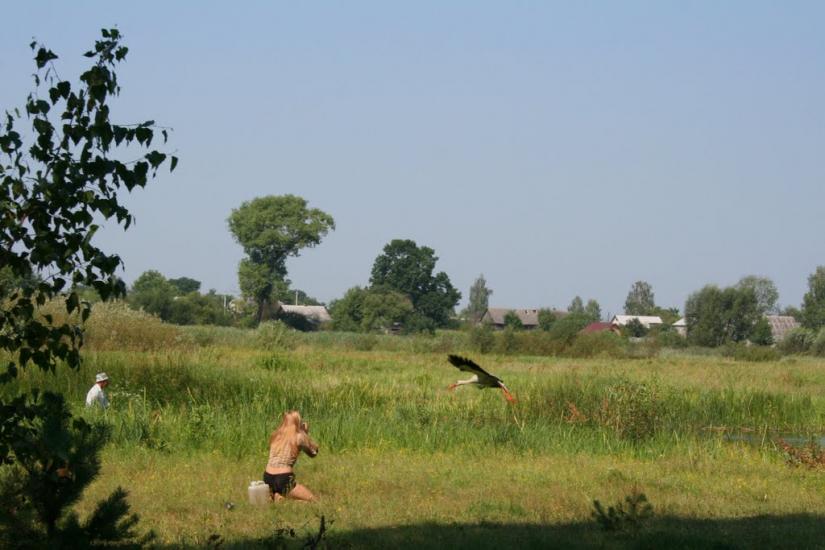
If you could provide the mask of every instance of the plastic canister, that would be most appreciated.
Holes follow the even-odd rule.
[[[258,480],[254,481],[251,481],[248,490],[248,495],[250,504],[255,505],[267,505],[270,501],[270,487],[262,481]]]

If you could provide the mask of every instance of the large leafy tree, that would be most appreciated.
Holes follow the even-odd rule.
[[[808,281],[809,290],[804,296],[801,311],[802,324],[807,328],[818,329],[825,326],[825,266],[818,266],[815,271],[809,276]]]
[[[150,270],[141,274],[134,282],[128,296],[129,304],[136,309],[140,309],[157,316],[164,320],[170,320],[173,301],[178,293],[178,289],[159,272],[154,270]]]
[[[656,306],[650,314],[655,316],[659,316],[662,320],[665,325],[671,325],[677,321],[681,318],[681,314],[679,308],[675,307],[666,308],[658,306]]]
[[[362,332],[385,331],[391,328],[395,323],[406,324],[413,311],[413,307],[408,297],[398,292],[381,287],[373,288],[362,288],[357,286],[348,290],[341,299],[333,301],[330,308],[334,329],[343,331]]]
[[[518,314],[515,311],[511,310],[505,314],[504,319],[504,323],[505,327],[516,330],[520,330],[524,328],[524,326]]]
[[[748,275],[740,279],[735,287],[740,288],[748,288],[752,290],[756,296],[758,309],[763,314],[774,313],[778,311],[777,305],[779,297],[778,289],[774,283],[770,278],[753,275]]]
[[[601,318],[601,309],[599,303],[594,299],[589,299],[584,308],[584,314],[590,322],[598,322]]]
[[[568,307],[568,313],[573,315],[585,316],[585,309],[583,299],[577,294],[571,301],[570,305]]]
[[[589,299],[586,304],[581,297],[577,295],[572,299],[570,304],[568,307],[568,314],[584,320],[588,323],[592,322],[599,321],[601,317],[601,307],[595,299]]]
[[[656,309],[652,287],[649,283],[640,280],[635,282],[632,286],[626,298],[625,305],[625,313],[628,315],[653,315]]]
[[[750,337],[758,321],[761,317],[756,296],[753,289],[732,287],[721,289],[714,285],[708,285],[700,290],[690,295],[685,306],[685,316],[689,341],[698,345],[713,347],[726,343],[744,341]]]
[[[187,277],[179,277],[181,278],[168,279],[168,282],[176,288],[178,295],[182,295],[199,291],[201,286],[201,282],[197,280]]]
[[[538,322],[539,326],[542,330],[546,331],[550,330],[554,323],[558,320],[559,316],[554,310],[547,308],[542,308],[538,313]]]
[[[410,320],[411,328],[418,330],[433,330],[438,327],[446,326],[461,296],[460,292],[453,287],[446,273],[442,272],[434,273],[435,266],[438,259],[433,249],[425,246],[420,247],[412,240],[395,239],[385,246],[382,253],[376,258],[372,270],[370,282],[373,287],[384,287],[401,293],[407,296],[413,304],[414,314]]]
[[[483,317],[489,306],[489,296],[493,294],[493,291],[487,287],[486,280],[482,273],[474,282],[469,291],[469,303],[466,312],[470,320],[477,322]]]
[[[240,288],[243,294],[255,300],[258,305],[257,318],[259,322],[267,318],[271,312],[272,294],[279,282],[283,282],[287,276],[286,261],[290,256],[297,256],[301,249],[318,245],[326,234],[335,228],[333,217],[319,209],[309,208],[306,199],[293,195],[261,197],[245,202],[238,209],[233,209],[228,219],[229,228],[237,242],[243,247],[246,257],[241,260],[238,271]]]
[[[124,294],[124,283],[114,275],[122,260],[96,247],[93,240],[100,219],[130,227],[133,218],[121,201],[122,192],[145,186],[164,162],[173,170],[178,160],[150,148],[158,129],[152,121],[129,125],[111,123],[109,100],[120,93],[115,67],[128,55],[118,30],[103,30],[101,38],[85,55],[92,62],[76,83],[60,79],[53,64],[56,54],[33,41],[36,68],[35,89],[26,100],[24,117],[17,109],[6,113],[0,132],[0,265],[10,270],[10,284],[0,291],[0,348],[4,353],[5,368],[0,381],[7,384],[29,365],[53,372],[62,361],[70,368],[78,368],[83,337],[82,327],[39,314],[38,307],[51,300],[64,301],[67,312],[86,320],[92,308],[73,289],[79,286],[94,288],[103,299]],[[114,526],[126,513],[125,493],[119,490],[103,503],[90,524],[81,525],[67,509],[97,472],[96,460],[104,440],[99,428],[70,415],[58,393],[33,393],[1,398],[0,405],[0,460],[8,470],[1,477],[0,535],[5,545],[51,547],[70,540],[82,547],[130,536]],[[19,129],[24,120],[32,124],[29,130]],[[165,141],[167,130],[159,129]]]
[[[230,312],[223,304],[231,297],[217,294],[216,290],[211,290],[205,294],[193,292],[177,297],[172,301],[168,320],[172,323],[182,325],[212,325],[227,326],[231,324],[233,320]]]
[[[128,294],[128,301],[131,307],[142,310],[157,316],[163,320],[180,325],[230,325],[233,318],[225,306],[228,296],[219,295],[212,289],[206,294],[200,294],[197,290],[200,286],[200,282],[189,278],[168,279],[156,270],[150,270],[141,274],[134,282]]]

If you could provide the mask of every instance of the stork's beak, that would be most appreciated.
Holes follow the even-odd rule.
[[[517,399],[507,390],[508,389],[502,388],[502,390],[506,399],[511,403],[516,403]]]

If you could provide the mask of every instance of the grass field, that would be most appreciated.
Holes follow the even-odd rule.
[[[79,506],[82,513],[119,484],[129,489],[132,508],[142,516],[141,528],[155,530],[160,546],[241,548],[300,545],[319,530],[321,515],[327,524],[323,539],[337,547],[627,547],[825,547],[825,479],[821,470],[790,466],[775,440],[785,433],[804,437],[825,434],[825,362],[811,358],[788,358],[772,362],[749,363],[720,358],[663,353],[655,359],[571,359],[523,356],[474,356],[488,369],[505,379],[520,401],[510,407],[497,391],[466,388],[450,394],[444,388],[463,375],[447,364],[445,352],[349,349],[305,340],[282,349],[263,349],[210,338],[208,343],[150,351],[89,351],[79,374],[61,368],[55,376],[30,370],[3,391],[55,387],[66,393],[77,412],[110,424],[113,438],[104,455],[104,469]],[[246,486],[261,475],[267,457],[266,439],[285,409],[301,410],[322,450],[317,459],[300,458],[296,477],[321,497],[317,504],[286,502],[259,509],[246,504]],[[612,506],[636,489],[646,494],[655,514],[635,527],[606,531],[591,517],[594,499]],[[98,370],[109,372],[111,409],[102,415],[82,410],[83,397]]]

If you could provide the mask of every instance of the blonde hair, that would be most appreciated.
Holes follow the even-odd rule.
[[[289,456],[297,457],[299,451],[298,442],[298,437],[301,430],[301,416],[299,412],[295,410],[291,410],[284,413],[281,423],[276,430],[272,432],[269,441],[269,448],[275,447],[279,449],[289,449]]]

